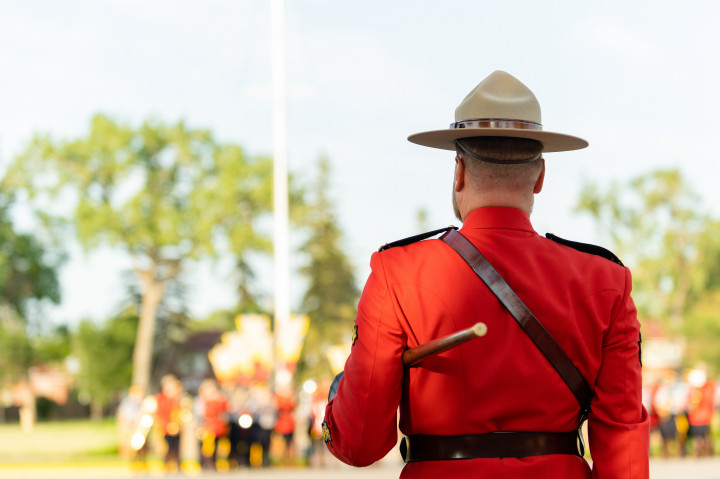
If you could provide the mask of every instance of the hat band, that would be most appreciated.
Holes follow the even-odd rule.
[[[449,124],[451,129],[473,128],[508,129],[542,130],[542,125],[539,123],[531,121],[507,119],[469,119]]]
[[[468,149],[460,140],[456,140],[455,143],[458,148],[464,153],[476,160],[488,163],[510,165],[530,163],[541,158],[542,158],[542,153],[530,158],[525,159],[509,160],[503,160],[485,157],[478,154]]]

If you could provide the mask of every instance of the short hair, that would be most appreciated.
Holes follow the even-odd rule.
[[[456,148],[457,155],[464,161],[467,172],[475,187],[483,189],[502,189],[527,193],[532,191],[541,171],[542,161],[539,156],[543,149],[542,143],[536,140],[522,138],[504,137],[473,137],[460,140],[465,148],[476,155],[500,162],[504,160],[524,160],[538,157],[538,159],[525,163],[512,163],[506,164],[483,161],[465,153],[460,147]]]

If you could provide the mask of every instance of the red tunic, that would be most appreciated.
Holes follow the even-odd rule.
[[[162,392],[161,392],[156,395],[157,407],[155,414],[156,417],[157,427],[166,435],[174,436],[179,434],[180,428],[180,421],[179,417],[180,413],[179,396],[169,396]]]
[[[707,381],[704,385],[699,387],[695,386],[690,388],[688,410],[688,421],[690,425],[697,426],[703,426],[711,424],[715,406],[715,400],[714,396],[716,387],[714,381]]]
[[[294,411],[296,406],[293,398],[289,396],[277,394],[275,398],[278,411],[278,415],[275,427],[275,431],[282,435],[292,434],[295,428]]]
[[[357,336],[336,395],[325,410],[331,440],[327,448],[342,461],[355,466],[368,465],[383,457],[397,442],[397,412],[400,408],[400,430],[405,434],[461,435],[505,431],[569,432],[576,428],[580,405],[561,378],[501,304],[460,257],[441,240],[428,240],[374,254],[371,260],[372,271],[361,296],[356,320]],[[641,401],[641,367],[639,359],[639,325],[630,292],[631,279],[629,270],[601,257],[584,253],[541,237],[534,231],[526,214],[517,208],[479,208],[468,215],[461,232],[484,254],[565,351],[594,390],[589,426],[589,440],[593,463],[592,478],[648,478],[649,420]],[[468,477],[538,478],[591,477],[591,470],[585,459],[568,455],[549,455],[519,459],[484,459],[414,462],[405,466],[401,477]],[[488,335],[424,360],[419,367],[405,370],[400,359],[404,350],[471,326],[479,320],[488,324]]]
[[[224,437],[228,433],[227,414],[229,409],[229,405],[227,399],[221,396],[219,397],[205,400],[204,404],[203,423],[203,427],[215,437]]]

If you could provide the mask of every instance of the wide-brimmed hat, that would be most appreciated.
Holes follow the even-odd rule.
[[[447,129],[422,132],[409,136],[408,140],[419,145],[455,151],[455,141],[464,138],[488,136],[526,138],[536,140],[543,144],[543,152],[552,152],[576,150],[587,147],[589,142],[579,137],[542,130],[540,105],[531,90],[513,76],[503,71],[496,71],[487,77],[469,93],[455,110],[455,122]]]

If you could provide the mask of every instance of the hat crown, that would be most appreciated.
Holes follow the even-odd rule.
[[[455,110],[455,122],[472,119],[510,119],[537,122],[541,124],[541,111],[539,103],[530,89],[514,77],[506,72],[498,70],[488,76],[469,93]]]
[[[420,145],[454,151],[457,147],[456,141],[464,138],[493,136],[498,137],[523,138],[539,141],[543,147],[543,152],[551,152],[577,150],[588,146],[588,142],[580,137],[543,130],[540,106],[534,94],[522,83],[511,75],[503,71],[495,71],[487,77],[470,92],[455,110],[455,120],[448,129],[427,131],[410,135],[407,140]]]

